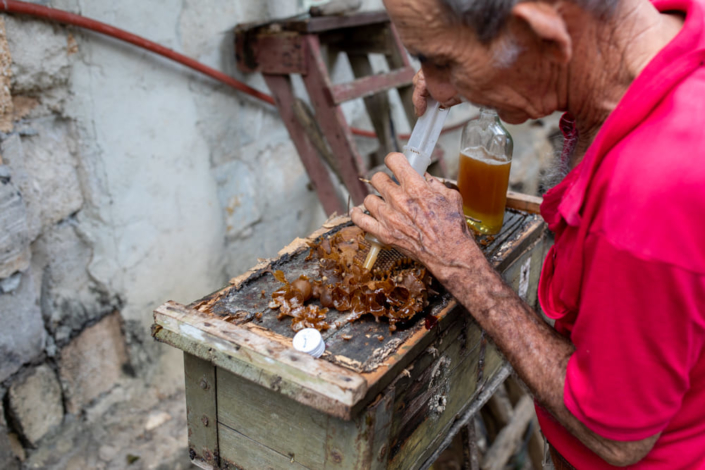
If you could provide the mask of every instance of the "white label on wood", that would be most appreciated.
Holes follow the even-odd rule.
[[[518,295],[524,300],[526,301],[528,291],[530,275],[531,267],[531,257],[529,257],[523,264],[521,267],[520,279],[518,291]]]

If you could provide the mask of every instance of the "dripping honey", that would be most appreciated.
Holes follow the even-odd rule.
[[[477,233],[493,235],[500,232],[503,222],[511,161],[507,161],[501,157],[496,157],[490,154],[482,147],[471,147],[461,151],[459,161],[458,187],[463,198],[463,207],[465,215],[469,217],[468,223]]]

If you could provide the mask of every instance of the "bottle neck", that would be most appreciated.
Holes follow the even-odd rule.
[[[498,115],[496,111],[490,108],[481,108],[480,110],[480,114],[479,118],[482,120],[487,120],[492,121],[497,120],[499,116]]]

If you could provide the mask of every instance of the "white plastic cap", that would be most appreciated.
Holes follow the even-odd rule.
[[[325,351],[325,343],[319,331],[312,328],[306,328],[297,332],[293,339],[293,347],[297,350],[308,354],[318,359]]]
[[[441,108],[439,103],[435,100],[429,97],[427,100],[427,108],[424,114],[417,121],[413,129],[409,140],[403,149],[406,156],[410,164],[417,172],[423,176],[431,161],[431,156],[438,140],[449,111],[448,109]]]

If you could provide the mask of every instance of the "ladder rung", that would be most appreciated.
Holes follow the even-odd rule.
[[[358,98],[362,98],[373,95],[379,92],[411,84],[415,73],[414,69],[410,67],[405,67],[400,69],[394,70],[388,73],[373,75],[357,79],[351,82],[335,85],[331,87],[332,100],[335,105]]]

